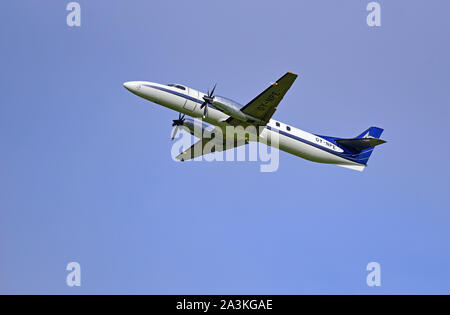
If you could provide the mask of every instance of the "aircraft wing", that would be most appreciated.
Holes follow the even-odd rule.
[[[204,138],[199,140],[190,147],[177,156],[176,159],[183,161],[189,160],[204,155],[215,152],[221,152],[227,149],[231,148],[231,147],[227,147],[226,139],[225,141],[224,139],[222,144],[217,142],[213,143],[211,138]],[[232,144],[232,148],[238,147],[246,144],[247,142],[243,140],[239,141],[234,141],[234,144]]]
[[[246,105],[240,109],[241,111],[247,114],[259,119],[263,121],[267,124],[274,113],[278,105],[283,98],[286,93],[292,85],[297,78],[297,74],[292,73],[288,72],[277,81],[273,83],[265,90]],[[231,117],[225,121],[232,125],[242,125],[244,126],[249,124],[241,121],[232,117]]]

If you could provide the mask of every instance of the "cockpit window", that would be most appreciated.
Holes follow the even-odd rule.
[[[177,88],[182,90],[186,90],[187,89],[183,86],[178,84],[168,84],[168,86]]]

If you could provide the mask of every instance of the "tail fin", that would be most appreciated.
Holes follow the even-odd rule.
[[[383,129],[376,127],[370,127],[358,136],[356,138],[348,139],[336,139],[336,142],[341,145],[348,149],[355,154],[355,158],[360,162],[358,163],[367,164],[375,146],[387,142],[379,138],[383,131]]]
[[[376,127],[370,127],[358,136],[356,137],[357,139],[368,138],[380,138],[381,135],[383,131],[383,129]]]

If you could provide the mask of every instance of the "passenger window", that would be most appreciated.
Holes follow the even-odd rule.
[[[276,126],[279,127],[280,127],[280,123],[278,122],[276,122]]]
[[[286,126],[287,131],[290,131],[292,129],[288,126]]]

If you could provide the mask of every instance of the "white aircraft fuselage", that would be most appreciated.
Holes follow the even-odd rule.
[[[358,162],[356,155],[351,155],[339,145],[328,140],[323,137],[301,130],[292,126],[273,119],[270,120],[260,134],[258,138],[265,139],[270,138],[272,133],[277,133],[278,139],[277,147],[281,150],[314,162],[333,164],[352,169],[361,171],[365,168],[366,164]],[[144,81],[132,81],[124,83],[124,87],[133,93],[145,99],[189,116],[196,118],[202,119],[203,115],[203,110],[199,108],[204,101],[203,98],[206,94],[183,85],[176,84],[168,85]],[[226,113],[211,106],[209,106],[207,116],[203,118],[203,121],[219,127],[226,127],[228,123],[224,121],[230,117]],[[236,103],[237,108],[240,105]],[[233,101],[223,98],[231,102]]]

